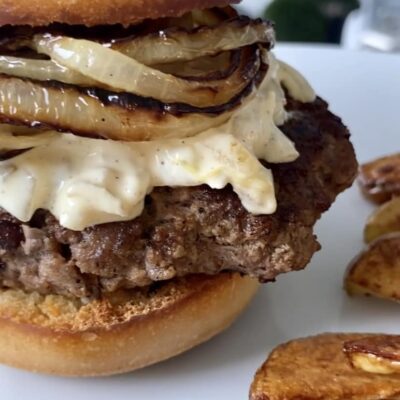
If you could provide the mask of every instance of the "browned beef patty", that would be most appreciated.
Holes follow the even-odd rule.
[[[41,209],[28,224],[23,224],[4,211],[0,212],[0,282],[3,287],[21,288],[26,290],[80,297],[96,296],[122,288],[131,288],[148,285],[153,282],[196,273],[215,274],[227,270],[239,271],[265,281],[271,280],[281,273],[304,268],[320,247],[313,233],[313,225],[330,206],[338,194],[352,183],[356,173],[357,165],[348,131],[338,118],[330,113],[325,102],[319,99],[310,105],[289,100],[291,118],[282,129],[296,144],[301,156],[295,163],[268,165],[273,171],[277,191],[278,209],[274,215],[255,216],[246,211],[230,186],[220,190],[213,190],[206,186],[187,188],[157,188],[147,198],[144,213],[133,221],[100,225],[78,232],[63,228],[51,214]]]

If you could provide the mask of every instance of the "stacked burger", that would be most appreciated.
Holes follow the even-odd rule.
[[[14,1],[0,0],[0,144],[1,151],[0,174],[0,361],[20,368],[62,375],[87,376],[120,373],[155,363],[193,347],[226,328],[249,302],[261,282],[272,281],[278,274],[304,268],[319,246],[312,230],[315,223],[340,192],[353,182],[357,166],[348,131],[298,72],[273,56],[274,34],[272,23],[239,16],[226,0],[157,1],[119,0],[110,5],[106,0],[87,1]]]

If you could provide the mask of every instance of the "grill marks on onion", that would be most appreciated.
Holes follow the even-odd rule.
[[[267,65],[263,63],[254,80],[229,102],[223,105],[214,107],[198,108],[182,103],[168,104],[149,98],[145,98],[128,93],[118,93],[98,88],[87,88],[54,82],[42,82],[0,75],[0,120],[10,124],[14,122],[34,127],[42,126],[59,131],[70,132],[83,136],[87,136],[96,138],[101,137],[115,140],[136,141],[154,140],[164,138],[190,137],[227,121],[238,106],[252,93],[254,85],[262,81],[268,69]]]
[[[68,131],[81,135],[131,141],[156,139],[162,137],[190,136],[223,123],[265,77],[267,66],[263,52],[273,44],[273,31],[269,23],[242,17],[221,21],[221,15],[209,11],[192,16],[192,21],[204,19],[211,21],[210,14],[221,22],[189,29],[181,27],[168,27],[156,33],[109,41],[107,46],[88,41],[42,34],[21,40],[21,45],[27,45],[49,56],[50,60],[30,59],[0,55],[0,120],[34,126],[41,125],[62,131]],[[92,56],[92,67],[87,69],[88,54]],[[71,51],[71,57],[63,57],[63,51]],[[12,42],[13,49],[18,50],[18,42]],[[119,72],[114,76],[114,66]],[[9,43],[4,39],[0,44]]]
[[[202,26],[189,31],[181,28],[172,27],[142,37],[125,39],[119,40],[112,44],[112,48],[146,65],[150,65],[170,63],[178,61],[189,61],[202,57],[208,56],[258,43],[262,43],[272,48],[275,40],[274,31],[271,23],[264,21],[260,19],[252,20],[248,17],[240,16],[221,23],[217,27]]]

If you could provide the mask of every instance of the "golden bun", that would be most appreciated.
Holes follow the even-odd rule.
[[[43,26],[56,22],[74,25],[78,24],[87,26],[117,24],[127,25],[136,23],[148,18],[153,19],[164,17],[171,17],[180,16],[189,11],[196,9],[202,9],[214,7],[221,7],[239,2],[241,0],[115,0],[111,1],[103,0],[76,0],[72,1],[60,0],[0,0],[0,25],[20,25]]]
[[[177,355],[209,339],[227,328],[244,309],[255,294],[259,285],[257,281],[231,273],[211,277],[197,276],[173,281],[145,289],[120,292],[102,300],[93,301],[86,304],[60,296],[50,295],[44,296],[37,293],[28,294],[18,290],[0,290],[0,363],[34,372],[75,377],[113,375],[135,370]]]

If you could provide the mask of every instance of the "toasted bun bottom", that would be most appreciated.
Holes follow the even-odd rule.
[[[114,294],[107,299],[86,304],[59,296],[43,296],[36,293],[30,294],[15,290],[0,290],[0,363],[35,372],[65,376],[95,376],[119,374],[147,366],[177,355],[209,339],[229,326],[251,300],[258,288],[257,281],[234,274],[222,274],[214,277],[196,276],[167,283],[152,288]]]

